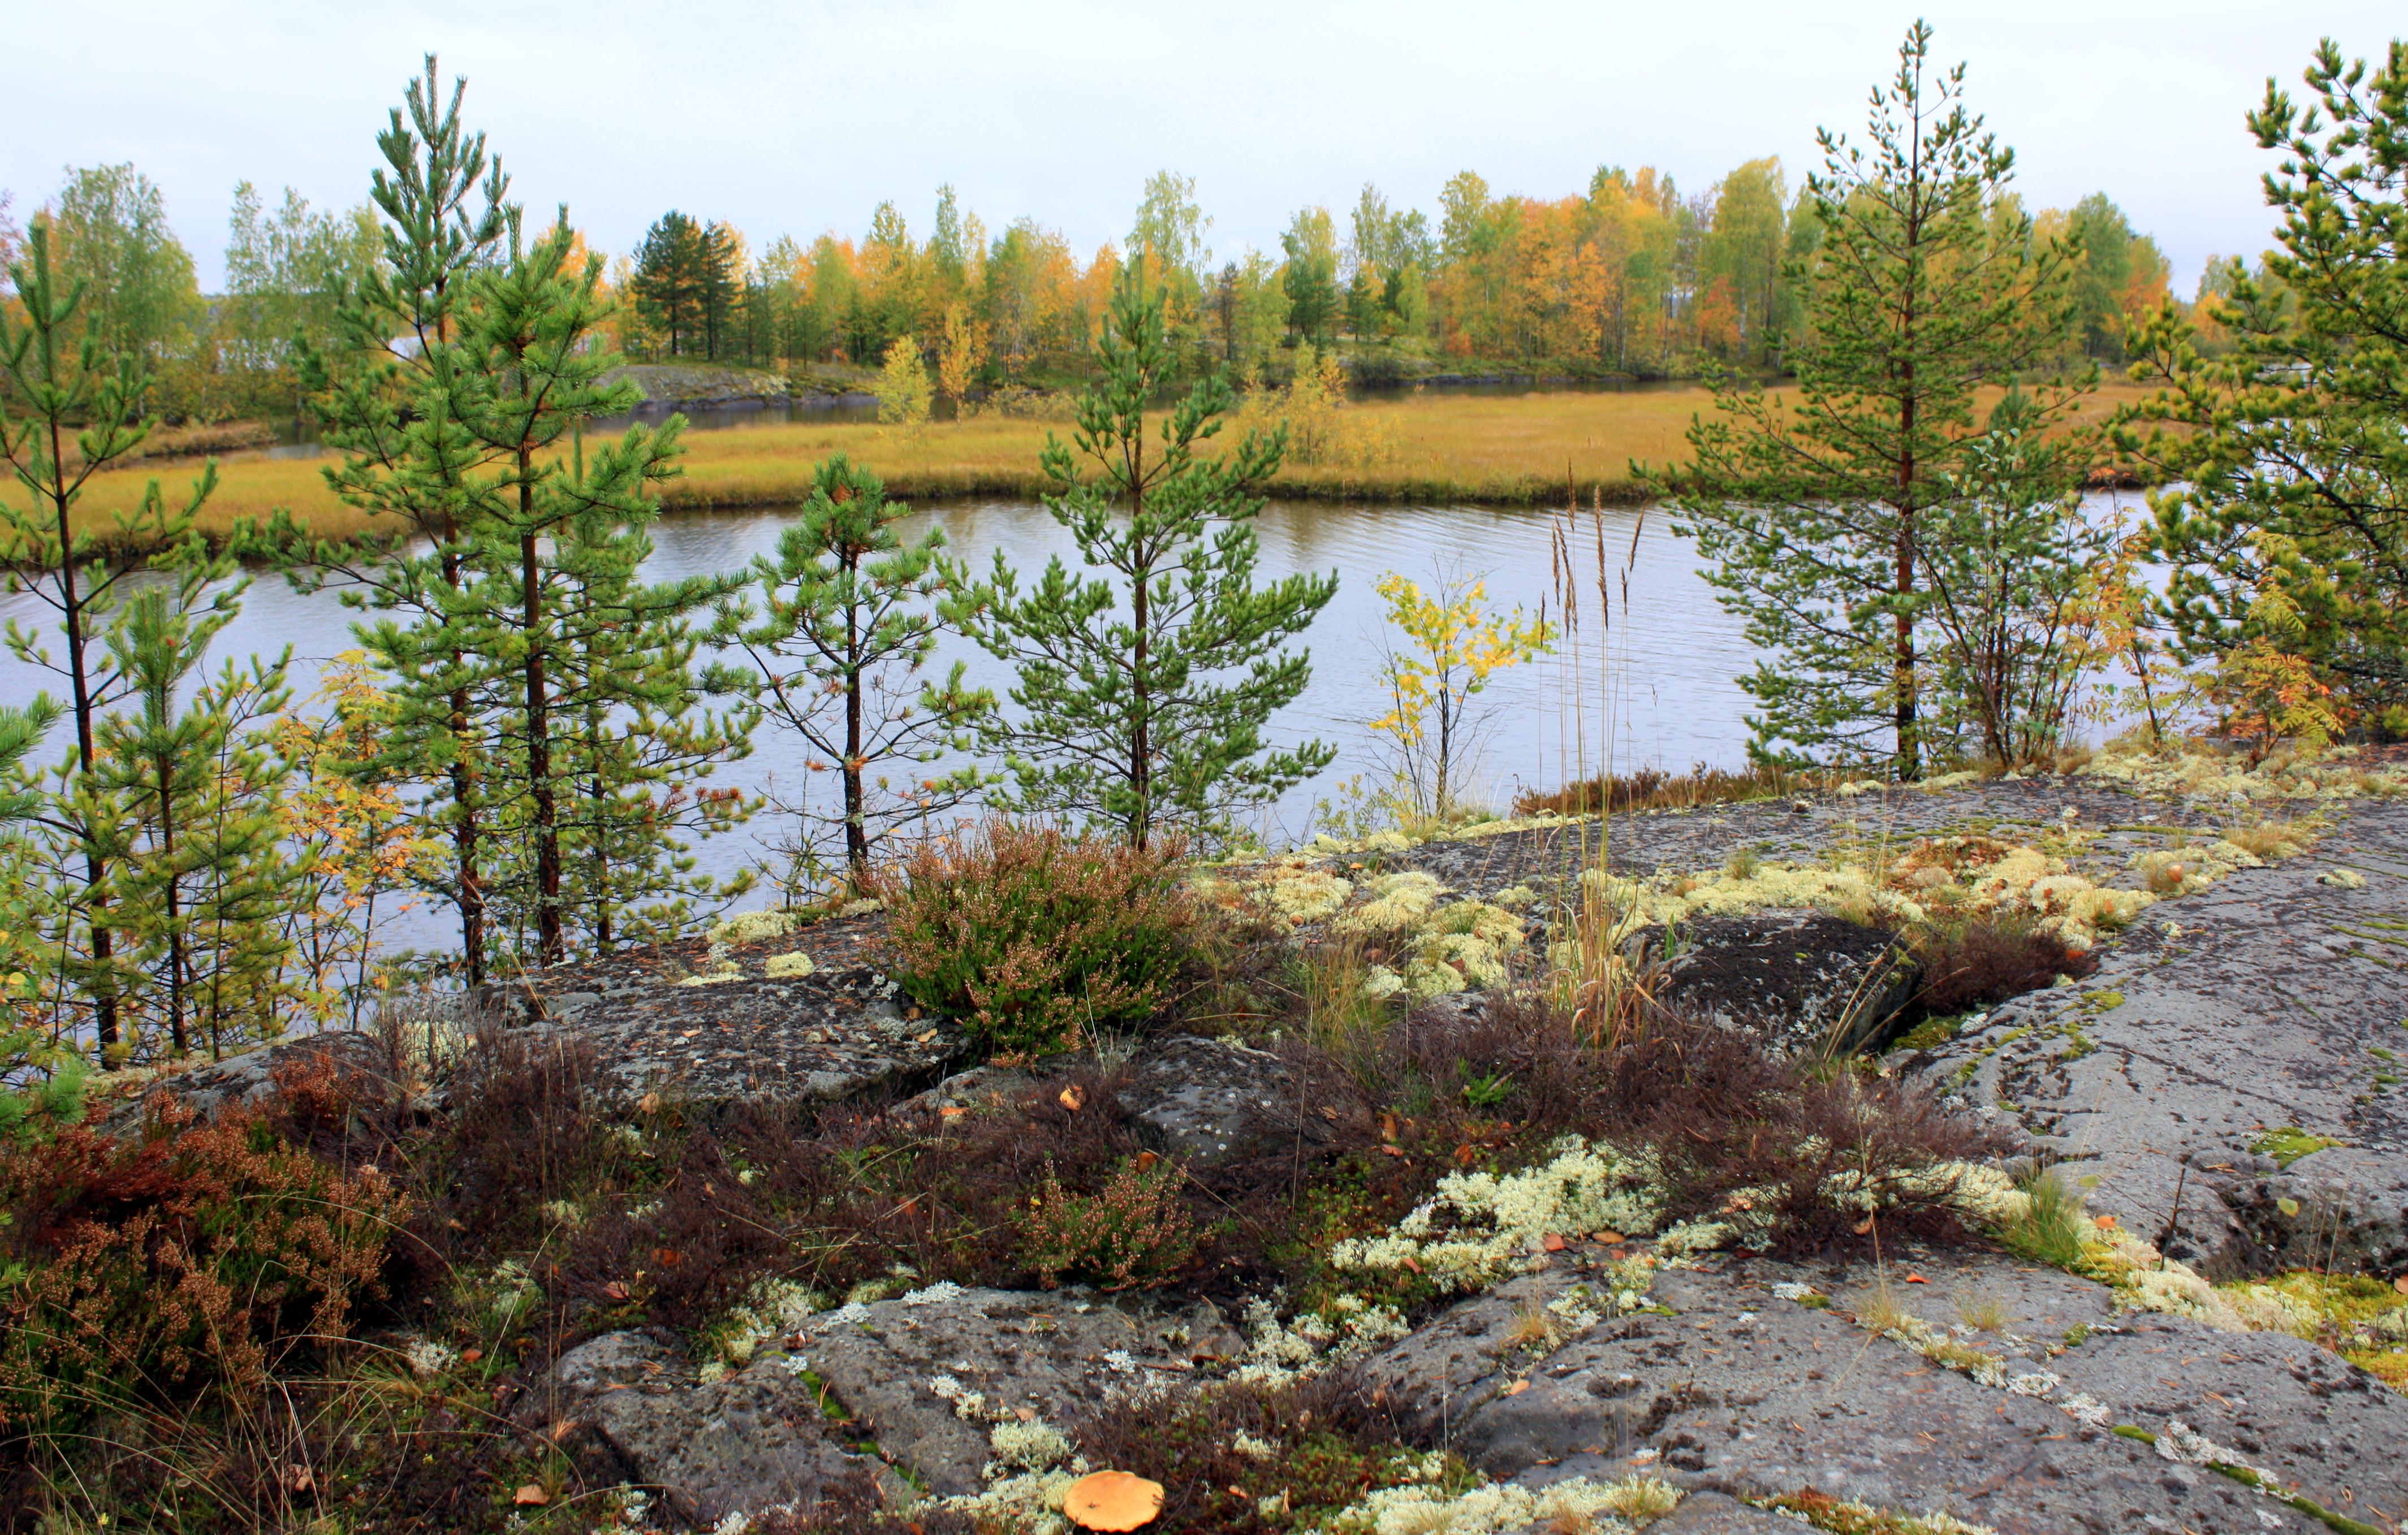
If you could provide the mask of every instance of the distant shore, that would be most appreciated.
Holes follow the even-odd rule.
[[[1632,474],[1632,462],[1676,470],[1686,458],[1685,433],[1693,418],[1713,413],[1712,391],[1694,386],[1627,391],[1570,391],[1514,394],[1425,394],[1361,400],[1340,412],[1354,448],[1349,462],[1288,462],[1263,490],[1281,499],[1510,506],[1644,503],[1651,490]],[[664,506],[672,511],[737,511],[792,505],[803,496],[813,463],[838,450],[875,466],[894,494],[908,499],[982,497],[1031,499],[1047,488],[1037,464],[1048,434],[1068,435],[1068,421],[983,413],[908,432],[853,420],[778,422],[686,434],[682,476],[665,487]],[[335,500],[322,476],[327,461],[240,451],[220,460],[220,485],[204,514],[204,532],[222,536],[238,522],[286,510],[320,538],[349,538],[372,531],[369,519]],[[177,487],[198,465],[156,463],[94,477],[82,512],[103,525],[137,504],[150,477]],[[2137,392],[2135,386],[2115,383],[2090,399],[2086,415],[2099,419]]]

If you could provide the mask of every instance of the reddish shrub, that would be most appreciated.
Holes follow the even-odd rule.
[[[406,1202],[381,1173],[333,1170],[280,1139],[261,1115],[242,1113],[208,1124],[157,1123],[143,1140],[116,1143],[78,1128],[37,1148],[0,1148],[1,1266],[18,1278],[0,1297],[0,1425],[71,1420],[112,1400],[256,1386],[284,1349],[343,1334],[354,1300],[376,1284],[392,1222],[407,1215]]]

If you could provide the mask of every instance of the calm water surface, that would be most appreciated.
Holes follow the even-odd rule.
[[[1612,767],[1734,765],[1743,759],[1746,699],[1732,680],[1753,666],[1754,653],[1698,573],[1695,552],[1660,508],[1581,513],[1576,540],[1584,611],[1580,649],[1499,674],[1483,697],[1486,740],[1471,776],[1482,799],[1503,809],[1520,789],[1553,787],[1612,760]],[[1319,737],[1339,750],[1333,769],[1292,792],[1261,817],[1260,831],[1275,845],[1311,836],[1315,803],[1356,773],[1377,776],[1385,763],[1366,724],[1387,707],[1375,679],[1385,642],[1375,583],[1384,571],[1399,571],[1424,584],[1447,572],[1485,578],[1492,604],[1560,613],[1552,552],[1560,513],[1469,507],[1295,503],[1271,505],[1259,521],[1264,578],[1297,571],[1338,572],[1340,590],[1309,635],[1313,675],[1305,694],[1275,718],[1272,734],[1283,743]],[[351,614],[333,590],[303,595],[274,576],[252,582],[240,616],[217,640],[210,661],[294,647],[295,693],[306,697],[327,660],[351,646]],[[1033,575],[1052,554],[1076,558],[1070,539],[1038,504],[985,500],[936,505],[914,514],[909,531],[933,524],[979,569],[998,550]],[[656,524],[653,577],[732,570],[772,549],[790,513],[679,513]],[[808,783],[796,740],[765,722],[750,759],[722,767],[710,783],[792,799],[828,789]],[[757,860],[778,829],[767,814],[700,849],[708,866],[728,872]],[[963,658],[974,681],[1004,689],[1009,671],[970,645],[949,637],[934,671]],[[0,702],[22,703],[47,682],[14,660],[0,660]],[[1598,625],[1596,571],[1600,542],[1610,569],[1611,623]],[[44,612],[27,596],[0,596],[0,617],[36,622]],[[445,927],[431,914],[399,942],[440,944]]]

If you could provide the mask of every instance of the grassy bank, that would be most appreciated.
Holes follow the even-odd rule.
[[[1628,474],[1631,460],[1676,465],[1685,457],[1684,433],[1694,414],[1712,411],[1712,395],[1701,387],[1616,393],[1566,392],[1504,396],[1425,395],[1363,403],[1348,408],[1361,438],[1380,447],[1366,462],[1353,464],[1291,464],[1270,488],[1282,498],[1527,505],[1558,501],[1570,486],[1580,499],[1628,503],[1643,493]],[[991,417],[931,425],[913,434],[853,422],[773,424],[689,435],[683,477],[665,498],[672,508],[745,508],[791,505],[801,497],[812,463],[838,449],[871,461],[900,497],[1032,496],[1041,488],[1037,459],[1049,433],[1068,434],[1065,423]],[[224,460],[205,524],[213,533],[285,508],[323,537],[346,537],[362,533],[367,520],[333,500],[320,473],[326,461],[239,454]],[[85,511],[103,521],[136,505],[152,472],[136,469],[100,476],[89,490]],[[2112,384],[2090,402],[2086,413],[2095,419],[2137,392],[2132,385]],[[171,470],[164,477],[171,492],[188,476]]]

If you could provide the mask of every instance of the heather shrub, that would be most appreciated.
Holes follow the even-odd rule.
[[[1135,1023],[1152,1016],[1183,959],[1194,916],[1182,884],[1182,846],[1170,840],[1142,850],[1114,842],[1073,838],[1059,831],[995,820],[966,836],[925,845],[907,862],[889,909],[889,939],[896,978],[914,1002],[957,1016],[993,1052],[1029,1056],[1064,1048],[1095,1028]]]
[[[1147,1152],[1121,1162],[1096,1195],[1084,1196],[1066,1190],[1049,1160],[1041,1186],[1017,1218],[1023,1236],[1023,1258],[1050,1289],[1066,1274],[1087,1279],[1106,1290],[1151,1287],[1168,1282],[1185,1267],[1199,1243],[1196,1225],[1179,1197],[1184,1175],[1179,1165]]]
[[[58,1424],[115,1402],[257,1387],[286,1347],[342,1336],[354,1300],[377,1283],[392,1222],[407,1214],[406,1201],[378,1171],[340,1172],[289,1144],[262,1116],[239,1115],[204,1125],[161,1124],[145,1139],[114,1142],[79,1128],[64,1129],[44,1147],[0,1146],[0,1428]]]
[[[1950,930],[1931,932],[1914,945],[1922,977],[1914,1004],[1928,1016],[1944,1016],[2048,987],[2061,974],[2079,980],[2096,971],[2099,960],[2089,952],[2071,948],[2059,934],[2014,918],[1974,919]]]

